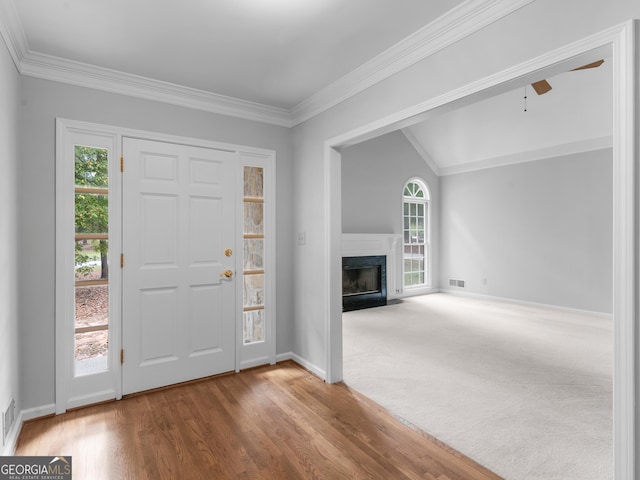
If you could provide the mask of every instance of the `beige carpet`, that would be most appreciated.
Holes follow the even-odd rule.
[[[346,384],[376,401],[397,416],[431,434],[509,480],[606,480],[612,477],[612,321],[605,318],[544,308],[481,300],[444,294],[408,298],[397,304],[343,314],[344,356],[344,379]]]

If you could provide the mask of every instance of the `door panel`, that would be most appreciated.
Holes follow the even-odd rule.
[[[224,256],[224,249],[234,249],[234,217],[235,153],[138,139],[124,138],[123,151],[126,164],[123,180],[123,251],[125,255],[125,266],[123,272],[123,393],[127,394],[233,370],[235,366],[235,278],[224,278],[223,271],[234,270],[234,258]]]

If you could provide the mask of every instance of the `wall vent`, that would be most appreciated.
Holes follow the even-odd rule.
[[[459,287],[464,288],[465,284],[465,281],[463,280],[449,279],[449,286],[455,287]]]
[[[12,398],[10,403],[6,410],[4,411],[2,416],[3,422],[3,446],[6,446],[8,436],[11,429],[15,420],[15,399]]]

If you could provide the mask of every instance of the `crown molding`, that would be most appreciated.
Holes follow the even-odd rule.
[[[28,51],[26,36],[22,27],[16,7],[13,0],[0,0],[0,35],[3,39],[17,69],[21,74],[21,64],[24,53]]]
[[[535,0],[467,0],[416,32],[341,78],[308,98],[291,109],[292,123],[295,126],[319,114],[412,65],[483,28],[517,10],[533,2]]]
[[[204,111],[287,127],[291,126],[289,112],[285,109],[278,108],[161,81],[51,56],[29,52],[21,62],[23,75],[105,91]]]
[[[535,0],[467,0],[415,33],[302,102],[291,109],[279,108],[178,85],[30,51],[15,5],[15,0],[0,0],[0,32],[19,72],[23,75],[155,101],[287,127],[295,126],[319,114],[459,40],[504,17]]]
[[[453,166],[440,168],[440,176],[446,176],[511,165],[565,156],[593,151],[601,150],[613,147],[613,136],[602,137],[562,144],[540,149],[476,161]]]

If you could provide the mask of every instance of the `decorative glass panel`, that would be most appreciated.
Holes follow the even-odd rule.
[[[265,341],[265,331],[264,310],[255,310],[253,311],[246,311],[243,315],[243,342],[246,344]]]
[[[244,307],[243,320],[243,343],[248,344],[265,341],[265,331],[266,315],[264,309],[265,287],[264,263],[265,245],[264,234],[265,230],[264,221],[264,169],[260,167],[244,166],[244,241],[243,264],[244,275],[243,286],[243,303]]]
[[[264,198],[263,189],[263,168],[259,167],[248,167],[244,167],[244,198]]]
[[[262,270],[264,266],[263,258],[264,254],[264,239],[244,239],[244,270]]]
[[[244,275],[244,306],[247,307],[264,306],[264,274],[256,274],[252,275]]]
[[[244,202],[244,234],[264,234],[263,215],[264,207],[263,203]]]

